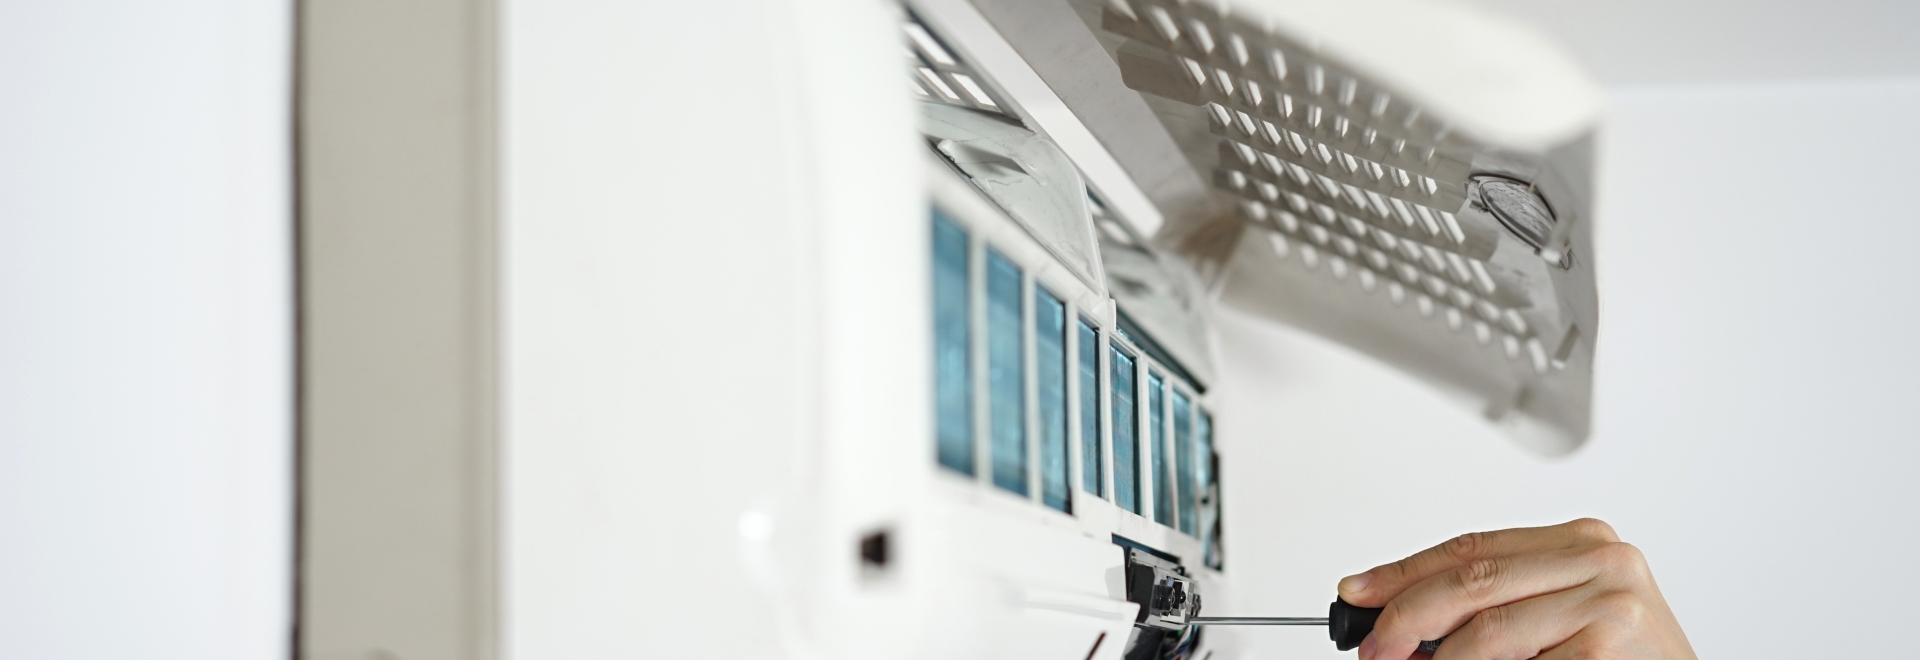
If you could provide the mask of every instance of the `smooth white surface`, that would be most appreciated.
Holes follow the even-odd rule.
[[[0,251],[0,658],[287,658],[291,619],[291,301],[289,87],[290,3],[192,0],[168,3],[0,3]]]
[[[904,473],[872,468],[927,460],[926,445],[893,440],[926,437],[926,404],[897,382],[926,382],[926,320],[926,302],[925,201],[912,104],[900,66],[901,33],[887,5],[864,0],[766,0],[744,3],[637,3],[620,0],[508,2],[504,22],[505,203],[504,234],[506,651],[507,658],[767,658],[792,648],[858,648],[875,628],[900,630],[887,611],[855,611],[856,533],[877,527],[873,513],[898,507]],[[784,580],[791,591],[783,621],[767,583]]]
[[[751,58],[719,56],[738,42],[714,37],[764,29],[751,3],[726,12],[706,5],[587,2],[510,2],[503,7],[503,296],[504,655],[508,658],[771,657],[777,650],[771,610],[742,574],[732,553],[738,517],[752,493],[723,488],[744,481],[776,479],[783,454],[729,449],[754,438],[791,433],[792,408],[783,397],[794,373],[790,341],[757,341],[756,315],[798,315],[801,302],[789,287],[769,286],[751,295],[758,276],[789,273],[794,257],[766,247],[794,230],[777,211],[778,195],[741,195],[749,181],[778,181],[780,158],[744,158],[740,140],[766,135],[732,123],[759,96]],[[724,612],[730,623],[704,628],[690,614]],[[729,343],[742,349],[728,361],[711,352]],[[716,268],[719,256],[741,260],[741,268]],[[750,379],[739,362],[762,360]],[[701,67],[665,66],[675,60],[705,62]],[[708,84],[701,103],[686,102]],[[738,414],[748,401],[756,415]],[[736,243],[724,236],[746,230]]]
[[[1920,75],[1920,40],[1912,37],[1920,22],[1920,4],[1911,0],[1685,0],[1476,0],[1535,25],[1557,39],[1605,85],[1690,84]]]
[[[1920,174],[1910,155],[1920,148],[1920,80],[1655,90],[1616,94],[1605,146],[1599,235],[1602,314],[1594,437],[1585,448],[1563,461],[1536,460],[1508,445],[1467,411],[1453,408],[1405,377],[1316,339],[1229,313],[1222,315],[1226,409],[1221,416],[1228,566],[1240,581],[1241,602],[1215,605],[1214,614],[1309,615],[1324,611],[1337,579],[1468,531],[1602,516],[1643,549],[1702,658],[1906,657],[1913,643],[1897,633],[1920,616],[1920,571],[1909,555],[1920,542],[1920,448],[1908,414],[1920,393],[1920,347],[1910,337],[1920,315],[1910,252],[1920,239],[1915,210],[1902,194]],[[1254,657],[1339,658],[1320,630],[1263,630],[1243,633]],[[1839,629],[1824,620],[1842,606],[1848,622]]]

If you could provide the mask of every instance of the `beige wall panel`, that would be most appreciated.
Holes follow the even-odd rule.
[[[302,657],[431,660],[494,657],[497,639],[496,423],[494,9],[484,0],[367,1],[309,0],[299,12],[299,143],[301,424],[300,653]]]

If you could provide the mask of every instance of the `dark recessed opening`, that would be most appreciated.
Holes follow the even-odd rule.
[[[859,543],[859,554],[863,565],[870,568],[883,569],[887,566],[890,558],[890,553],[888,533],[883,530],[863,536]]]

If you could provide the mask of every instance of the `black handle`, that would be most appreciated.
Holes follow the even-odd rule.
[[[1330,637],[1339,651],[1347,651],[1358,647],[1372,630],[1384,608],[1365,608],[1352,605],[1337,598],[1330,606],[1328,618],[1328,628]],[[1435,652],[1442,640],[1429,640],[1421,643],[1418,650],[1429,653]]]

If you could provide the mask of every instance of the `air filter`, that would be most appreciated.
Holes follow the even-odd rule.
[[[1529,448],[1552,455],[1572,450],[1588,436],[1596,313],[1591,224],[1593,150],[1601,99],[1596,87],[1552,45],[1524,28],[1470,7],[1434,0],[1203,3],[1166,0],[977,0],[976,6],[1119,162],[1167,219],[1154,241],[1191,261],[1225,304],[1326,336],[1428,381],[1480,408]]]

